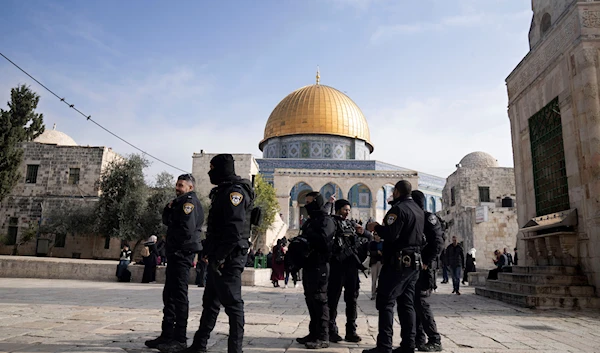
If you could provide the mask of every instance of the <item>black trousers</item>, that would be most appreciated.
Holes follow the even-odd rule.
[[[416,316],[414,306],[415,285],[418,278],[418,270],[410,268],[405,268],[398,270],[392,265],[384,264],[381,270],[378,290],[376,300],[376,307],[379,312],[379,332],[377,338],[377,346],[380,352],[385,353],[392,353],[392,347],[393,328],[394,310],[394,305],[398,304],[398,310],[401,327],[401,335],[402,341],[400,346],[401,352],[414,352],[415,347],[416,323]]]
[[[304,294],[310,318],[309,329],[309,335],[315,339],[319,339],[325,341],[329,341],[329,311],[327,293],[327,289],[329,278],[329,264],[325,263],[316,268],[304,268],[302,278],[303,278]]]
[[[163,299],[164,307],[163,311],[162,332],[161,336],[182,342],[186,342],[186,333],[189,309],[188,292],[189,271],[193,264],[194,254],[185,254],[181,252],[176,252],[169,255],[169,263],[166,269],[166,279],[163,291]]]
[[[441,338],[438,332],[435,320],[429,304],[427,300],[431,293],[429,277],[432,276],[432,271],[428,270],[421,270],[419,279],[417,282],[415,289],[415,294],[414,305],[416,313],[416,336],[415,338],[416,346],[422,345],[428,342],[433,343],[441,343]],[[421,277],[425,277],[425,279],[421,281]]]
[[[228,353],[241,353],[244,330],[244,303],[242,299],[241,286],[241,275],[247,260],[247,254],[238,254],[227,260],[224,264],[223,268],[220,269],[221,275],[209,267],[207,275],[207,279],[203,297],[203,309],[200,321],[200,326],[194,337],[193,346],[200,348],[206,348],[210,334],[215,326],[220,309],[220,305],[223,305],[225,311],[229,318]]]
[[[356,334],[357,324],[356,326],[357,312],[357,300],[359,293],[358,270],[354,262],[346,261],[340,262],[333,260],[330,263],[330,277],[328,285],[327,296],[329,311],[329,333],[339,333],[336,322],[337,314],[337,309],[343,287],[344,291],[344,299],[346,306],[346,335]]]
[[[199,258],[196,267],[196,277],[195,284],[200,286],[204,288],[206,281],[207,270],[208,264],[203,261]]]

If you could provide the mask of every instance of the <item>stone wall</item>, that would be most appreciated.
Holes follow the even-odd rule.
[[[486,269],[493,267],[493,250],[501,250],[506,247],[512,253],[516,243],[518,228],[517,215],[515,207],[502,207],[502,198],[507,197],[513,198],[513,206],[516,204],[514,169],[510,168],[497,167],[475,168],[460,167],[448,177],[443,192],[443,211],[438,213],[447,223],[448,227],[446,232],[448,245],[451,241],[452,236],[456,236],[459,242],[463,242],[465,253],[474,247],[476,250],[477,268]],[[479,187],[489,187],[490,197],[490,202],[480,202]],[[487,211],[479,210],[486,213],[487,221],[477,221],[476,208],[481,206],[487,206]],[[455,189],[455,206],[451,202],[451,188]]]
[[[559,100],[570,208],[578,211],[578,232],[579,261],[592,284],[600,289],[600,103],[599,90],[600,60],[599,56],[600,44],[597,39],[600,35],[600,2],[573,2],[557,19],[550,30],[540,40],[507,78],[507,85],[515,170],[516,190],[519,199],[518,218],[521,227],[537,214],[532,167],[531,146],[528,119],[555,98]],[[522,261],[528,264],[533,263],[533,259],[522,256]],[[519,248],[524,247],[525,243],[519,239]]]
[[[8,196],[0,204],[0,235],[7,235],[8,231],[10,218],[18,218],[17,240],[33,221],[36,225],[45,215],[68,204],[80,204],[97,202],[100,192],[96,186],[102,172],[108,167],[109,163],[122,157],[107,147],[64,146],[32,142],[23,143],[23,161],[20,167],[21,179]],[[72,257],[72,253],[80,253],[90,257],[106,257],[102,251],[94,250],[89,241],[77,240],[65,246],[64,253],[58,256]],[[39,165],[35,182],[26,182],[27,165]],[[21,254],[34,255],[36,247],[34,240],[18,248]],[[70,168],[79,168],[79,183],[69,183]],[[13,246],[0,245],[0,254],[12,254]]]

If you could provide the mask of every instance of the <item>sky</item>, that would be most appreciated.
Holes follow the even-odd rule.
[[[513,167],[513,161],[505,79],[529,50],[527,35],[532,14],[530,0],[322,0],[134,1],[4,0],[0,14],[0,51],[77,108],[134,145],[186,171],[191,171],[193,153],[250,153],[259,158],[263,155],[258,148],[269,114],[286,95],[303,86],[314,84],[318,64],[322,83],[342,91],[358,104],[369,123],[374,159],[446,178],[461,158],[472,151],[484,151],[494,156],[502,167]],[[11,87],[26,83],[41,96],[38,112],[43,113],[47,130],[56,127],[81,145],[108,146],[124,156],[137,151],[86,120],[0,57],[0,107],[6,109]],[[181,172],[154,160],[146,173],[150,179],[162,170],[177,175]]]

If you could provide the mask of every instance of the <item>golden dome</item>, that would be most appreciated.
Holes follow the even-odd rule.
[[[293,135],[318,134],[342,136],[364,140],[372,153],[373,147],[370,141],[370,134],[367,122],[359,107],[346,95],[334,88],[319,84],[317,79],[317,84],[303,87],[293,92],[286,97],[275,107],[266,124],[264,132],[264,138],[258,146],[262,150],[265,143],[269,138]]]

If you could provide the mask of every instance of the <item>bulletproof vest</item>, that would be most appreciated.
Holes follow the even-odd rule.
[[[336,226],[336,230],[333,241],[332,248],[332,257],[339,261],[345,260],[348,256],[348,247],[351,247],[355,246],[356,239],[356,234],[355,229],[350,221],[341,219],[339,216],[333,216]]]
[[[253,189],[248,187],[248,185],[244,183],[239,183],[234,182],[230,183],[223,183],[218,186],[213,188],[209,196],[212,203],[219,193],[228,192],[233,185],[237,185],[243,189],[248,200],[248,204],[245,209],[245,217],[243,230],[240,238],[247,240],[249,242],[251,235],[252,225],[258,225],[262,217],[261,213],[259,209],[253,207],[255,198],[255,193]],[[209,224],[215,221],[210,219],[208,221]]]

